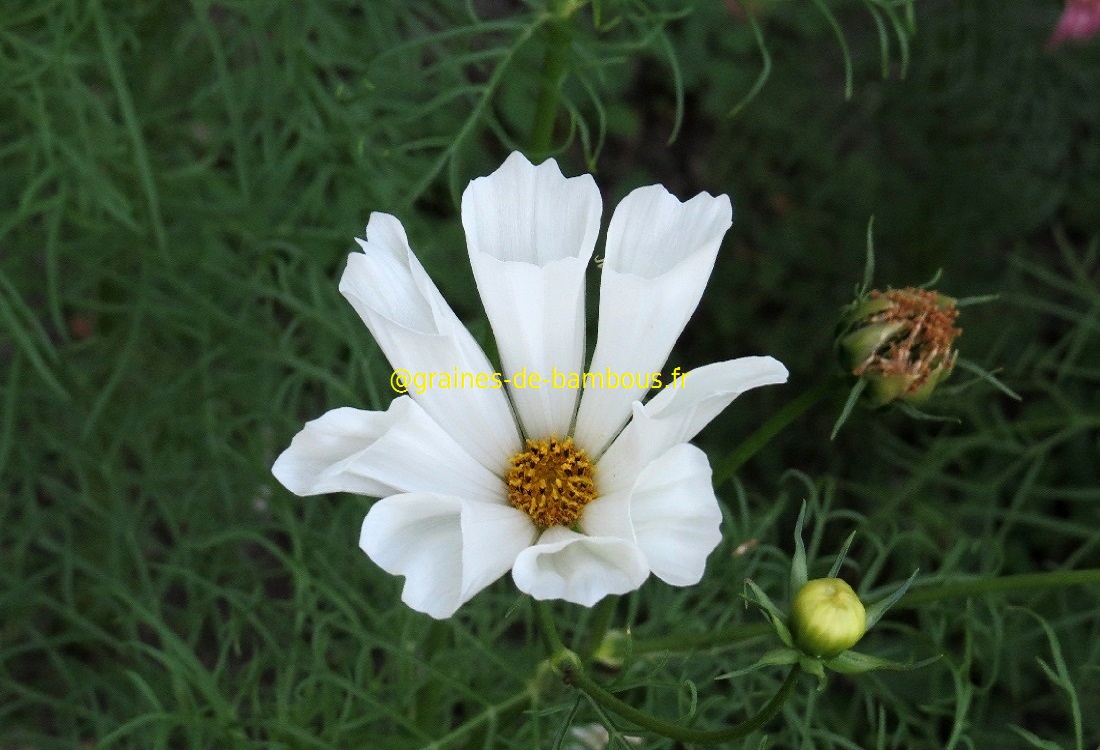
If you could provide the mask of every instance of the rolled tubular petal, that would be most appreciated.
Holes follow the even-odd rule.
[[[298,495],[313,495],[331,492],[346,492],[378,497],[410,492],[440,492],[503,505],[506,501],[502,481],[473,458],[408,396],[393,400],[386,412],[364,411],[346,407],[335,409],[306,424],[272,466],[273,475],[288,489]]]
[[[586,536],[557,525],[545,531],[536,544],[522,551],[518,556],[513,567],[513,577],[518,588],[536,599],[561,599],[585,606],[591,606],[607,595],[621,594],[638,589],[650,573],[639,550],[633,543],[621,538]]]
[[[684,586],[696,584],[703,575],[706,559],[721,540],[720,526],[722,515],[711,484],[711,470],[705,454],[694,446],[681,443],[646,465],[628,491],[601,497],[586,507],[580,524],[584,531],[595,536],[616,536],[634,542],[643,554],[647,565],[654,574],[671,585]]]
[[[741,393],[760,386],[785,382],[788,376],[786,368],[771,356],[738,358],[704,366],[683,374],[683,387],[665,387],[645,405],[635,402],[633,406],[633,418],[599,460],[596,477],[598,491],[601,495],[622,492],[629,489],[645,466],[673,446],[690,440]]]
[[[364,252],[351,254],[339,288],[360,315],[394,368],[405,369],[411,376],[420,373],[488,373],[494,371],[485,354],[442,297],[410,249],[401,223],[389,214],[373,213],[367,226],[367,240],[357,240]],[[508,458],[520,448],[519,436],[506,395],[500,390],[477,388],[428,388],[423,394],[410,390],[410,395],[451,436],[485,466],[498,475],[506,470]]]
[[[584,351],[584,275],[597,238],[602,207],[599,192],[590,174],[566,179],[552,159],[535,167],[516,151],[494,174],[473,180],[462,196],[462,217],[474,276],[496,339],[506,377],[514,378],[509,390],[526,434],[533,437],[564,436],[569,430],[576,407],[577,389],[555,387],[551,381],[555,370],[564,375],[582,370]],[[515,373],[527,372],[525,387],[516,387]]]
[[[449,495],[425,493],[392,495],[376,503],[364,518],[359,545],[373,561],[388,573],[406,577],[401,599],[410,607],[438,619],[450,617],[463,604],[510,569],[518,554],[534,540],[537,531],[527,516],[511,507],[470,501]]]
[[[658,184],[633,190],[616,208],[609,226],[600,293],[598,339],[589,371],[641,374],[660,371],[676,341],[697,306],[711,272],[722,238],[732,223],[732,209],[728,196],[702,193],[683,204]],[[574,438],[591,453],[599,454],[630,416],[632,402],[641,398],[649,388],[644,384],[633,388],[588,387],[582,396]]]
[[[698,583],[708,556],[720,542],[721,509],[714,494],[707,457],[687,442],[744,390],[787,380],[787,370],[771,357],[749,357],[705,366],[668,382],[646,405],[640,402],[699,302],[733,212],[728,198],[703,193],[683,203],[659,185],[636,189],[619,204],[610,220],[602,275],[597,344],[585,379],[585,275],[599,232],[602,198],[590,175],[566,178],[552,160],[536,166],[514,152],[495,173],[472,181],[462,197],[462,218],[475,280],[494,333],[509,390],[473,387],[496,370],[414,256],[400,221],[384,212],[371,214],[359,252],[351,254],[339,286],[396,370],[392,384],[410,387],[383,412],[337,408],[306,424],[271,468],[276,478],[299,496],[341,491],[380,497],[361,524],[360,547],[382,570],[405,579],[401,597],[409,608],[443,619],[510,569],[517,588],[539,600],[558,599],[590,607],[605,597],[637,590],[652,573],[674,586]]]

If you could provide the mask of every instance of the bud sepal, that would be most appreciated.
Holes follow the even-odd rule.
[[[916,663],[902,663],[873,656],[859,652],[849,650],[823,663],[832,671],[843,674],[861,674],[871,671],[884,669],[897,671],[908,670],[927,665],[940,657],[936,656]]]
[[[789,613],[784,613],[754,581],[746,578],[743,598],[757,607],[765,614],[784,647],[769,651],[750,667],[723,675],[720,678],[730,678],[771,666],[797,664],[805,672],[818,678],[820,691],[825,685],[826,669],[843,674],[859,674],[877,669],[906,670],[927,664],[931,659],[915,664],[897,662],[853,651],[853,647],[907,591],[917,576],[917,571],[887,598],[865,606],[851,586],[837,576],[855,533],[850,534],[827,577],[808,580],[806,552],[802,537],[806,508],[804,503],[795,528],[795,552],[792,557],[790,582],[793,593]]]

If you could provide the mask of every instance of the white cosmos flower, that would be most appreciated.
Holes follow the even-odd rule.
[[[475,279],[500,352],[503,378],[524,370],[546,379],[541,388],[432,388],[396,398],[384,413],[339,407],[308,423],[273,465],[274,476],[296,495],[342,491],[379,497],[362,524],[360,546],[384,571],[407,578],[401,599],[412,608],[443,619],[510,569],[517,588],[538,599],[563,599],[589,607],[605,596],[636,590],[651,573],[673,586],[698,583],[708,555],[719,544],[721,515],[705,454],[687,442],[744,390],[786,381],[788,371],[771,357],[746,357],[708,365],[680,376],[642,404],[648,386],[564,388],[549,383],[552,374],[584,371],[584,281],[600,228],[601,198],[591,175],[565,178],[552,159],[536,166],[514,152],[494,174],[472,181],[462,197],[462,217]],[[728,197],[703,193],[683,203],[656,184],[633,191],[616,208],[608,229],[601,282],[597,341],[589,371],[599,373],[658,373],[699,301],[733,212]],[[444,300],[412,252],[398,219],[374,212],[342,278],[339,289],[358,312],[394,368],[414,373],[493,373],[496,369]]]

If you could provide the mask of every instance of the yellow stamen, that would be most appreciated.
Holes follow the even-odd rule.
[[[509,501],[512,506],[527,513],[539,527],[572,526],[580,516],[585,505],[596,498],[594,478],[595,468],[584,452],[574,444],[572,438],[561,439],[526,440],[526,450],[513,456],[506,480]]]

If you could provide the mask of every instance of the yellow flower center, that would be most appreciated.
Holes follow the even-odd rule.
[[[552,438],[539,440],[527,439],[525,449],[511,458],[511,467],[505,477],[510,504],[530,516],[541,529],[556,526],[571,527],[582,513],[584,506],[596,497],[594,478],[595,468],[582,449],[578,448],[570,437],[562,440]]]

